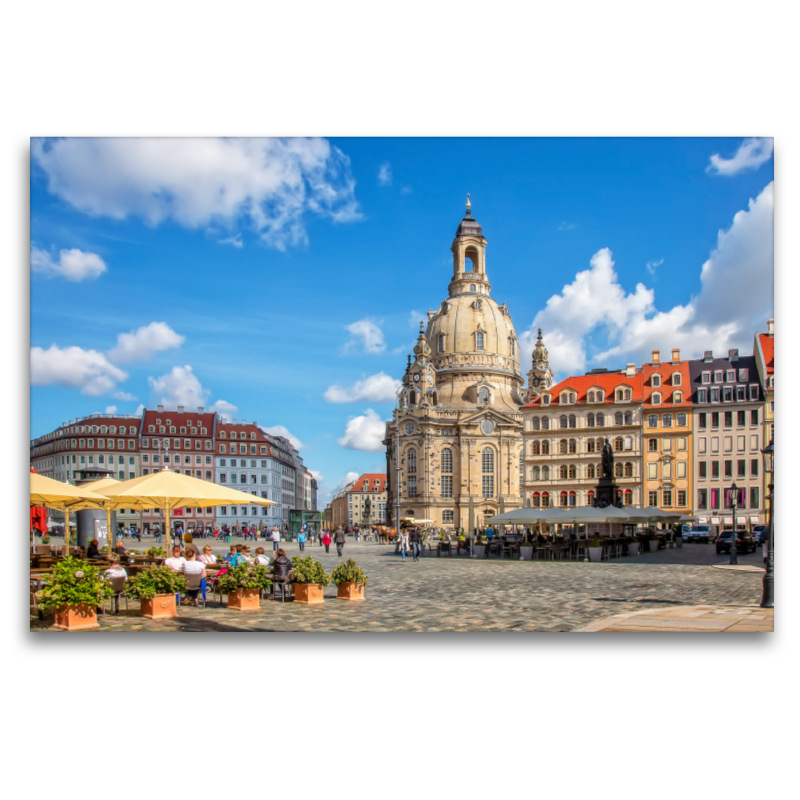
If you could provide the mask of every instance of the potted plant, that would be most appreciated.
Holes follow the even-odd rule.
[[[366,575],[353,559],[348,559],[335,567],[331,576],[332,580],[337,586],[337,599],[364,601],[364,592],[368,579]]]
[[[655,533],[651,533],[649,537],[649,546],[650,552],[656,552],[659,548],[659,537]]]
[[[260,606],[260,590],[269,588],[273,583],[268,577],[266,567],[260,564],[248,563],[242,563],[220,576],[218,585],[220,590],[228,594],[228,608],[242,611],[249,610],[258,610]]]
[[[486,545],[482,538],[482,534],[478,531],[473,548],[473,553],[476,558],[484,558],[485,556]]]
[[[49,545],[50,543],[50,538],[49,534],[44,534],[41,538],[41,544],[45,545]]]
[[[148,567],[129,579],[125,585],[125,595],[140,600],[141,608],[141,615],[151,619],[171,618],[177,616],[176,595],[187,588],[184,577],[164,565]]]
[[[155,545],[147,549],[144,553],[145,556],[152,559],[161,558],[166,558],[166,551],[161,546]],[[135,552],[130,550],[129,552]]]
[[[601,562],[602,558],[602,546],[599,538],[596,534],[591,540],[589,544],[589,560],[592,562]]]
[[[310,604],[324,603],[322,589],[330,584],[331,580],[329,575],[325,571],[321,562],[315,560],[310,556],[303,558],[295,556],[292,559],[292,570],[290,575],[293,585],[295,602]]]
[[[520,546],[520,560],[532,560],[533,550],[534,552],[534,546],[533,542],[523,542]]]
[[[638,555],[639,551],[639,543],[637,537],[633,536],[627,546],[628,554],[630,556],[634,556]]]
[[[42,608],[55,608],[55,628],[70,631],[99,628],[95,608],[114,592],[110,584],[102,578],[100,571],[97,567],[86,564],[74,557],[67,557],[54,565],[52,577],[40,596]]]

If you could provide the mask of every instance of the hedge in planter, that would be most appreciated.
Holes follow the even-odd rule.
[[[89,565],[74,557],[68,557],[54,565],[52,578],[40,595],[42,608],[55,608],[55,622],[54,627],[66,630],[76,630],[99,627],[96,616],[96,607],[113,594],[113,590],[110,584],[102,578],[100,571],[97,567]]]
[[[176,594],[186,589],[186,583],[184,577],[164,565],[148,567],[127,581],[125,588],[126,596],[139,599],[141,603],[141,615],[154,619],[177,616]]]
[[[149,548],[145,551],[144,555],[149,558],[166,558],[166,553],[165,549],[156,545]]]
[[[268,577],[266,567],[260,564],[242,563],[220,576],[218,585],[220,590],[228,594],[228,608],[239,610],[253,610],[260,608],[259,595],[260,590],[271,588],[272,582]]]
[[[356,601],[364,601],[364,591],[369,578],[351,557],[335,567],[331,575],[333,583],[337,584],[337,598]]]
[[[311,556],[303,558],[295,556],[292,560],[291,578],[294,588],[294,594],[295,602],[314,604],[324,602],[322,588],[330,585],[331,579],[320,562],[314,560]]]

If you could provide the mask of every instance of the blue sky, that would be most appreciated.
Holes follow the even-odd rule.
[[[69,419],[112,408],[133,414],[141,404],[204,405],[294,436],[309,467],[320,475],[323,499],[350,473],[384,470],[380,428],[390,412],[393,381],[401,376],[421,318],[444,299],[452,265],[449,248],[470,191],[473,212],[488,239],[487,270],[495,299],[508,303],[521,343],[531,345],[531,331],[541,324],[557,377],[644,359],[652,349],[680,347],[685,357],[736,346],[750,353],[754,334],[773,313],[772,269],[773,167],[771,139],[421,139],[367,138],[319,140],[62,140],[31,143],[31,436],[41,435]]]

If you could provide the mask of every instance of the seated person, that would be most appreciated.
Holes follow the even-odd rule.
[[[211,546],[207,545],[203,547],[203,554],[199,557],[199,561],[209,565],[216,565],[217,561],[216,556],[214,556]]]
[[[114,612],[119,614],[119,603],[120,595],[124,589],[124,585],[128,578],[126,570],[121,566],[119,556],[113,553],[109,558],[110,567],[103,572],[103,576],[110,582],[115,593],[112,599],[114,603]]]
[[[202,581],[206,576],[205,567],[205,563],[198,561],[194,550],[187,551],[187,558],[183,560],[181,572],[186,576],[193,575],[200,575]],[[197,598],[202,586],[198,586],[195,588],[187,588],[187,603],[196,607],[198,604]]]
[[[230,564],[233,560],[238,554],[238,545],[231,545],[229,553],[223,559],[226,563]]]
[[[86,553],[86,558],[93,559],[99,559],[102,557],[98,547],[99,543],[97,538],[90,540]]]
[[[276,552],[276,557],[273,563],[273,582],[285,584],[288,580],[289,573],[292,567],[291,559],[288,558],[284,550],[281,548]]]
[[[128,552],[124,545],[123,540],[119,539],[116,544],[114,550],[117,556],[124,557],[128,555]]]
[[[183,572],[183,564],[187,561],[182,555],[180,546],[175,545],[172,550],[172,557],[166,558],[163,564],[176,572]]]
[[[265,566],[269,566],[270,562],[270,558],[265,554],[265,549],[262,547],[257,547],[255,551],[254,563]]]

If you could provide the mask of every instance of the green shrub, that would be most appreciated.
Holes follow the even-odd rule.
[[[157,545],[156,545],[146,549],[144,555],[150,558],[165,558],[167,554],[165,549]],[[133,550],[128,552],[134,552]]]
[[[330,577],[324,570],[324,568],[320,561],[315,561],[311,556],[303,558],[296,556],[292,558],[292,578],[293,582],[303,584],[318,584],[324,586],[328,586],[331,581]]]
[[[162,565],[148,567],[127,581],[125,585],[125,594],[129,597],[137,598],[141,600],[152,600],[156,595],[175,594],[186,589],[186,583],[182,574],[175,572],[168,567]]]
[[[591,540],[589,546],[592,547],[600,547],[601,543],[599,538],[596,534]]]
[[[109,582],[102,578],[99,568],[89,565],[74,557],[68,557],[54,565],[52,577],[41,593],[41,603],[44,608],[57,608],[65,604],[70,605],[85,603],[94,606],[99,605],[104,599],[113,595],[113,590]]]
[[[349,582],[360,584],[366,586],[369,578],[351,557],[345,561],[337,565],[332,572],[332,582],[338,586],[342,583]]]
[[[50,543],[50,536],[46,534],[41,538],[41,544],[46,545]]]
[[[268,576],[266,566],[250,563],[242,563],[220,575],[218,584],[221,591],[228,593],[242,589],[265,589],[270,587],[272,583]]]

